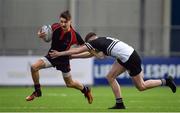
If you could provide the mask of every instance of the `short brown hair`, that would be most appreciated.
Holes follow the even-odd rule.
[[[91,32],[87,34],[85,38],[85,42],[89,42],[88,41],[91,37],[96,36],[96,33],[92,32]]]
[[[70,19],[71,21],[71,15],[69,11],[70,10],[67,10],[65,11],[60,14],[60,18],[64,18],[69,21]]]

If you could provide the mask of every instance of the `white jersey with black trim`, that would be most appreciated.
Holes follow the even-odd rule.
[[[123,62],[126,62],[129,58],[133,52],[135,50],[132,47],[125,43],[117,39],[109,37],[98,37],[98,38],[91,41],[87,43],[84,44],[88,47],[87,48],[91,50],[92,49],[99,50],[97,51],[102,51],[105,55],[110,56],[117,58]]]

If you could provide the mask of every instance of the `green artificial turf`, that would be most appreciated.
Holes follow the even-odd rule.
[[[140,92],[134,87],[132,87],[122,86],[122,93],[125,105],[126,105],[126,109],[124,110],[110,110],[106,108],[111,107],[115,104],[114,96],[112,93],[111,88],[108,86],[99,86],[97,87],[93,87],[91,88],[93,93],[94,99],[93,103],[89,104],[80,91],[74,89],[63,87],[42,87],[43,96],[34,100],[35,101],[27,102],[25,99],[26,96],[32,93],[33,89],[32,87],[0,87],[0,112],[180,112],[180,93],[177,88],[177,93],[172,93],[170,89],[167,87],[160,87],[141,92]]]

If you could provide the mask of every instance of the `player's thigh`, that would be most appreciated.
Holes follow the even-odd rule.
[[[126,69],[116,61],[115,61],[112,66],[108,74],[107,73],[107,78],[115,78],[122,73],[125,72]]]

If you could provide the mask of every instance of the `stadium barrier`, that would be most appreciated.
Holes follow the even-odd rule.
[[[158,57],[147,57],[142,59],[142,66],[145,76],[144,74],[144,79],[150,79],[161,78],[165,77],[165,73],[166,75],[167,73],[173,77],[175,81],[176,84],[180,85],[180,58],[176,57],[170,57],[166,58]],[[113,65],[114,59],[110,58],[106,58],[108,59],[94,59],[93,65],[93,70],[94,84],[97,85],[107,85],[108,83],[105,77],[109,70],[110,70],[112,63]],[[125,72],[119,76],[118,77],[117,79],[120,84],[122,84],[131,85],[132,83],[131,79],[128,78],[130,77],[127,72]]]
[[[33,83],[30,72],[30,65],[40,58],[39,56],[1,56],[0,59],[0,68],[1,72],[0,77],[0,86],[14,85],[23,86],[33,85]],[[78,59],[74,60],[71,60],[71,71],[73,79],[77,80],[81,82],[86,85],[92,85],[93,83],[92,71],[91,69],[93,61],[92,60],[94,59]],[[55,68],[47,68],[49,69],[44,69],[40,70],[40,81],[42,85],[65,85],[61,72],[56,70]]]
[[[23,85],[21,86],[28,85],[33,85],[33,84],[30,72],[30,65],[38,59],[41,57],[37,56],[1,56],[0,59],[0,66],[1,70],[0,81],[0,85]],[[103,59],[95,59],[91,58],[89,59],[81,59],[71,60],[71,67],[72,71],[71,71],[73,79],[75,79],[87,85],[107,85],[108,83],[105,77],[108,72],[110,69],[114,61],[115,60],[111,58]],[[157,78],[163,78],[167,72],[168,73],[174,77],[176,84],[180,85],[180,58],[176,57],[164,58],[154,57],[151,57],[147,58],[143,58],[142,62],[143,62],[142,68],[143,68],[145,75],[144,74],[144,79]],[[40,71],[40,82],[44,85],[65,85],[62,77],[61,72],[55,70],[57,69],[53,68],[50,68],[48,69],[44,69]],[[131,85],[132,83],[130,77],[126,71],[125,73],[121,74],[117,79],[120,84]]]

